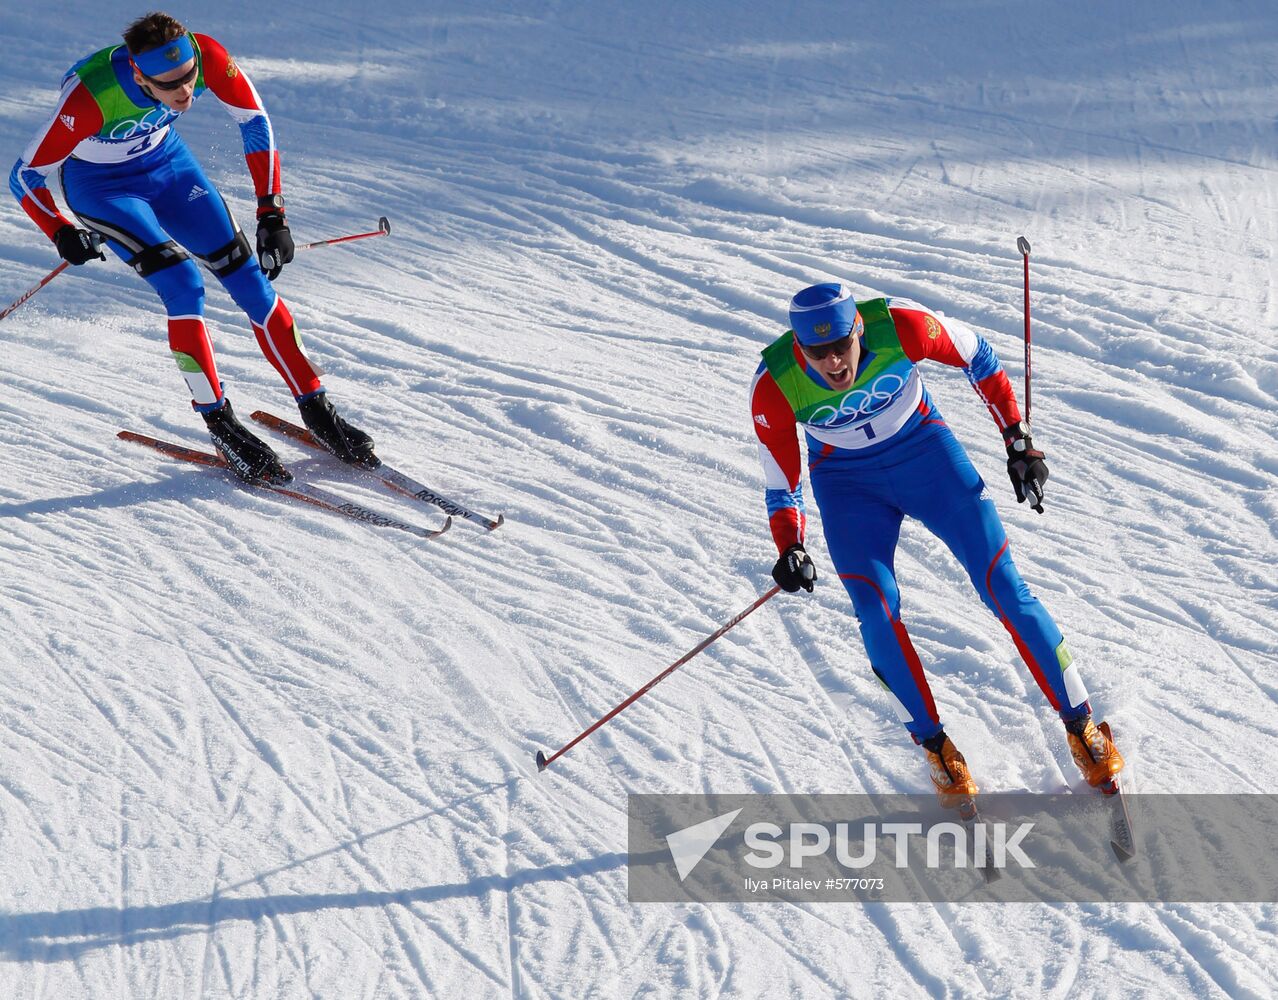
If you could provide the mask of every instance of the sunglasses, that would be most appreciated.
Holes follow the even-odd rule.
[[[805,355],[814,360],[823,360],[833,353],[841,354],[847,351],[851,345],[852,335],[849,334],[825,344],[811,346],[800,344],[800,349]]]
[[[171,81],[161,81],[145,75],[138,71],[150,87],[167,92],[176,91],[189,84],[197,78],[199,71],[199,63],[197,59],[190,71],[181,78]]]

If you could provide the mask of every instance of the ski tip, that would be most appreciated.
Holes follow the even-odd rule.
[[[503,525],[505,521],[504,514],[499,514],[495,521],[490,521],[486,526],[489,531],[495,530]]]
[[[433,533],[431,537],[438,537],[448,531],[451,527],[453,523],[453,519],[451,515],[448,515],[442,526]]]
[[[544,771],[548,765],[546,758],[542,750],[538,750],[535,755],[535,759],[537,766],[539,772]]]

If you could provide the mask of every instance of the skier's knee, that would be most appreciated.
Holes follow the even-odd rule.
[[[899,592],[893,581],[885,581],[882,585],[874,583],[864,578],[845,578],[844,583],[852,602],[855,614],[862,624],[879,620],[889,623],[899,615]]]
[[[204,285],[197,266],[188,258],[180,263],[151,275],[148,279],[159,295],[169,316],[202,315],[205,296]]]
[[[252,252],[247,239],[242,232],[238,232],[230,242],[206,255],[200,255],[215,276],[224,281],[252,261]]]
[[[994,566],[987,578],[972,577],[972,583],[986,606],[996,617],[1001,619],[1019,609],[1035,603],[1035,599],[1010,558],[1006,556]]]
[[[219,280],[235,302],[248,316],[253,323],[262,324],[274,305],[276,294],[259,267],[251,259],[248,265],[238,267],[230,273],[219,276]]]
[[[139,276],[153,283],[157,275],[174,269],[188,266],[195,272],[195,268],[186,252],[173,241],[169,240],[164,242],[145,247],[126,259],[126,263],[133,268]]]

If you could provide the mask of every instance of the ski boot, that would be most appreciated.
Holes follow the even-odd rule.
[[[926,752],[932,779],[944,808],[962,808],[967,800],[976,795],[978,790],[963,756],[942,730],[935,736],[923,741],[922,745]]]
[[[1124,760],[1114,743],[1107,723],[1095,724],[1090,715],[1066,722],[1067,738],[1073,758],[1089,785],[1110,793],[1118,788],[1114,778],[1124,766]]]
[[[329,451],[342,461],[354,465],[376,468],[381,463],[373,453],[374,443],[369,435],[351,425],[339,415],[325,393],[321,391],[298,404],[303,421],[314,437]]]
[[[282,465],[272,449],[243,426],[236,418],[228,399],[224,398],[219,408],[203,414],[212,442],[227,463],[232,472],[245,482],[255,484],[264,482],[278,485],[290,482],[293,477]]]

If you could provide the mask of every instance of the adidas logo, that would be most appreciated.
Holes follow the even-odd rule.
[[[761,426],[766,428],[770,428],[770,426],[765,415],[763,414],[755,414],[754,417],[755,422]]]
[[[188,203],[208,194],[208,192],[196,183],[192,188],[188,196]]]
[[[75,127],[75,119],[73,115],[63,114],[58,117],[59,119],[64,126],[73,131]]]

